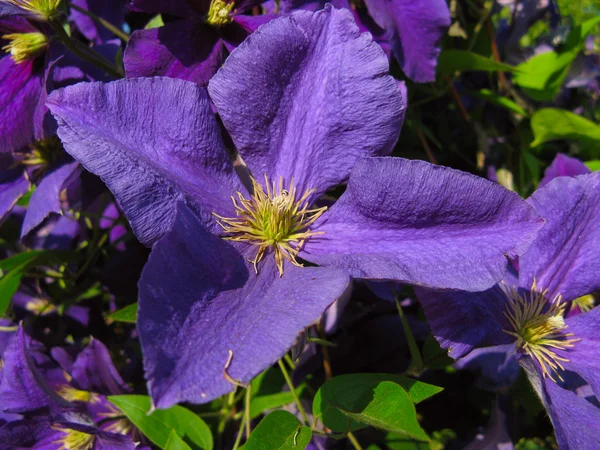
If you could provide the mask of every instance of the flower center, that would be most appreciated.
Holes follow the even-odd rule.
[[[61,385],[57,390],[57,394],[66,400],[70,402],[75,402],[96,403],[100,400],[98,394],[89,391],[81,390],[72,387],[68,385]]]
[[[566,304],[562,302],[562,298],[559,294],[549,302],[546,297],[548,290],[538,292],[535,280],[529,293],[522,296],[515,287],[507,295],[509,299],[505,314],[511,326],[511,330],[502,330],[516,339],[516,347],[538,362],[542,370],[543,377],[547,376],[554,380],[553,375],[562,381],[562,377],[558,374],[559,369],[564,370],[562,363],[570,360],[557,354],[555,350],[565,350],[572,347],[580,339],[572,338],[573,334],[564,332],[567,328],[564,318]]]
[[[595,300],[593,296],[589,294],[588,294],[573,300],[574,304],[576,304],[581,312],[587,312],[594,308]]]
[[[59,14],[59,8],[61,0],[2,0],[0,3],[7,3],[15,6],[19,8],[30,15],[30,18],[40,21],[46,21],[55,17]]]
[[[21,33],[7,34],[1,37],[10,42],[1,48],[10,54],[13,61],[17,64],[33,59],[43,53],[48,45],[48,41],[45,35],[39,32],[31,32],[27,33]]]
[[[33,166],[40,165],[44,169],[57,160],[61,155],[63,150],[60,141],[57,136],[51,136],[53,137],[38,140],[30,145],[30,152],[26,154],[21,163],[25,165]]]
[[[309,209],[308,198],[315,190],[308,190],[298,199],[293,178],[288,189],[284,189],[282,176],[279,180],[278,187],[275,182],[271,184],[265,174],[266,193],[261,185],[252,177],[253,195],[247,200],[242,193],[238,192],[232,197],[237,217],[233,218],[226,218],[213,213],[218,218],[217,222],[223,229],[226,234],[225,239],[252,244],[259,248],[256,256],[252,261],[257,272],[256,265],[264,256],[268,249],[272,249],[280,276],[283,275],[284,258],[297,266],[301,266],[296,258],[304,242],[309,238],[324,233],[311,231],[309,227],[326,211],[327,207]]]
[[[52,442],[54,444],[58,444],[62,445],[57,450],[89,450],[93,447],[95,436],[83,432],[60,426],[53,426],[52,428],[65,434],[64,436],[57,440]]]
[[[222,0],[212,0],[210,5],[209,10],[206,21],[210,25],[219,27],[227,24],[232,22],[231,12],[234,6],[234,2],[228,3]]]
[[[47,315],[57,310],[56,306],[51,303],[48,299],[42,298],[33,298],[25,304],[25,309],[37,315]]]

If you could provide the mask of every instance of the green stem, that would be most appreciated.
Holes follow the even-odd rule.
[[[352,432],[349,432],[347,436],[348,439],[352,444],[356,450],[363,450],[362,447]]]
[[[287,370],[284,364],[281,359],[278,362],[279,366],[291,392],[298,407],[300,413],[303,419],[304,424],[308,426],[309,423],[307,417],[306,413],[303,407],[295,389]]]
[[[245,428],[246,434],[246,441],[250,436],[250,407],[251,391],[251,387],[249,384],[245,391],[245,404],[243,417],[236,438],[234,445],[232,450],[237,450],[240,444],[243,433]]]
[[[394,297],[398,312],[401,319],[406,339],[408,344],[411,357],[411,367],[414,371],[418,373],[422,372],[423,368],[423,361],[420,352],[413,334],[411,329],[405,316],[396,293],[394,291]]]
[[[125,42],[129,42],[129,36],[125,33],[104,19],[87,10],[84,9],[72,3],[69,6],[73,9],[87,16],[94,21],[101,25],[116,36],[121,39]]]
[[[118,78],[122,78],[124,74],[103,57],[81,43],[72,39],[66,32],[59,21],[51,20],[47,23],[49,23],[59,40],[73,53],[80,58],[93,64],[110,74]]]

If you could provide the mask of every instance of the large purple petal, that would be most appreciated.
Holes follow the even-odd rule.
[[[600,243],[600,172],[576,177],[560,177],[551,181],[545,187],[534,192],[528,201],[547,222],[540,231],[537,238],[527,253],[520,258],[520,266],[519,282],[522,287],[530,288],[535,280],[539,289],[548,289],[550,298],[557,294],[561,294],[564,300],[572,300],[600,289],[600,254],[598,250]]]
[[[224,43],[216,30],[199,21],[187,20],[182,20],[169,23],[162,27],[136,31],[132,34],[124,55],[124,64],[127,77],[164,76],[192,81],[206,87],[208,82],[221,66],[227,55]],[[185,45],[180,44],[185,41]]]
[[[535,211],[517,195],[496,184],[470,174],[424,162],[389,157],[361,159],[354,168],[346,192],[319,220],[312,229],[325,235],[309,238],[299,256],[320,265],[346,269],[355,277],[372,279],[391,280],[433,287],[478,291],[490,288],[501,279],[506,270],[507,258],[521,255],[528,247],[543,222]]]
[[[288,265],[280,278],[271,254],[260,263],[258,276],[250,264],[230,244],[205,230],[192,213],[183,209],[173,230],[155,245],[139,282],[140,300],[138,325],[145,361],[146,376],[150,392],[156,406],[163,409],[181,401],[204,403],[234,389],[234,385],[225,378],[225,371],[235,380],[247,382],[282,356],[292,345],[300,332],[320,317],[327,307],[343,294],[349,283],[348,276],[338,271],[316,268],[304,268]],[[227,364],[230,353],[233,359]]]
[[[96,392],[104,394],[118,395],[128,392],[127,386],[119,374],[113,363],[107,348],[103,343],[96,339],[93,339],[77,357],[73,365],[71,374],[78,387],[84,390]]]
[[[29,180],[25,177],[24,170],[20,167],[12,167],[14,161],[11,154],[0,154],[0,223],[8,212],[10,212],[18,200],[29,190],[30,184]]]
[[[169,230],[175,218],[177,201],[184,201],[203,217],[205,223],[213,223],[211,212],[215,211],[226,217],[235,217],[230,196],[233,192],[243,190],[223,145],[219,127],[210,108],[205,90],[192,83],[168,78],[138,78],[122,80],[111,83],[81,83],[52,93],[48,100],[49,107],[59,123],[58,133],[66,149],[91,172],[101,177],[113,192],[137,236],[144,244],[149,245]]]
[[[571,450],[590,450],[600,448],[600,409],[591,403],[572,392],[562,388],[547,377],[543,382],[543,393],[546,406],[554,427],[558,445],[560,449]]]
[[[520,372],[520,368],[516,359],[516,349],[514,344],[508,344],[491,347],[481,348],[475,349],[455,363],[454,367],[460,370],[468,370],[476,372],[479,374],[476,384],[480,388],[497,392],[502,392],[508,390],[516,380]]]
[[[124,16],[127,2],[124,0],[73,0],[71,3],[103,19],[117,28],[120,29],[124,21]],[[90,18],[89,16],[75,10],[71,8],[71,17],[78,29],[87,39],[96,44],[100,44],[114,37],[114,35],[104,27]]]
[[[359,156],[386,154],[391,150],[398,136],[404,104],[394,79],[388,75],[388,60],[368,34],[360,34],[349,11],[327,8],[316,13],[301,11],[269,22],[253,34],[233,52],[209,84],[209,92],[238,150],[256,178],[262,180],[264,173],[276,181],[281,175],[288,184],[293,176],[299,191],[316,188],[317,195],[345,180]]]
[[[544,177],[539,181],[538,190],[555,178],[562,176],[568,176],[573,177],[579,175],[591,173],[590,169],[581,161],[576,158],[570,157],[562,153],[558,153],[549,167],[545,171]]]
[[[21,234],[22,237],[26,235],[36,227],[47,217],[52,213],[60,213],[61,209],[59,196],[62,190],[66,188],[69,181],[77,174],[80,167],[78,163],[72,161],[56,167],[44,176],[44,177],[36,189],[32,194],[23,222]]]
[[[4,56],[0,61],[0,152],[8,152],[17,150],[28,145],[33,141],[35,136],[41,131],[36,129],[34,118],[40,102],[43,97],[44,77],[43,72],[34,68],[36,64],[41,63],[40,59],[26,61],[19,64],[15,63],[10,56]]]
[[[415,82],[431,82],[435,80],[435,75],[437,60],[440,50],[438,42],[445,33],[450,24],[450,14],[446,0],[364,0],[369,12],[377,24],[386,31],[387,38],[391,43],[394,55],[407,76]]]
[[[501,288],[497,285],[486,291],[480,292],[444,291],[435,291],[417,287],[415,292],[422,306],[433,334],[443,348],[449,350],[449,355],[456,359],[463,357],[476,348],[481,347],[488,347],[507,344],[515,340],[502,331],[505,326],[504,314],[507,299]]]

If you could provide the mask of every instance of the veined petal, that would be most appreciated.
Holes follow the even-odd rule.
[[[213,226],[212,211],[231,218],[235,214],[230,197],[234,192],[243,190],[223,145],[219,127],[210,108],[206,91],[193,83],[167,78],[136,78],[107,83],[82,83],[53,92],[47,102],[59,125],[58,133],[66,150],[87,169],[102,178],[114,194],[138,238],[146,245],[150,245],[169,230],[175,218],[177,202],[184,201],[202,217],[203,223]]]
[[[256,179],[262,179],[264,173],[274,180],[282,176],[287,186],[294,177],[299,193],[315,188],[314,198],[346,179],[359,156],[380,155],[390,152],[399,134],[404,104],[394,79],[388,74],[388,60],[368,34],[360,33],[349,11],[335,9],[330,6],[319,12],[298,11],[289,16],[276,19],[261,27],[237,48],[210,82],[208,90],[237,148]]]
[[[411,161],[399,158],[363,158],[355,166],[346,191],[334,205],[312,226],[312,231],[325,233],[308,239],[300,253],[301,257],[323,266],[347,269],[353,277],[397,281],[432,287],[479,291],[488,289],[501,280],[507,268],[507,258],[521,255],[529,246],[542,224],[542,220],[532,208],[517,195],[496,184],[470,174],[420,161]]]
[[[138,323],[150,393],[156,406],[165,408],[182,401],[205,403],[235,389],[232,380],[245,383],[279,359],[293,344],[299,333],[318,319],[328,306],[344,293],[349,284],[348,276],[339,271],[316,268],[301,268],[288,264],[280,278],[273,258],[265,258],[258,266],[259,274],[232,245],[206,231],[191,212],[182,208],[173,230],[155,245],[139,282],[140,300]]]
[[[369,12],[377,24],[386,31],[386,36],[391,44],[393,52],[402,69],[409,78],[416,82],[431,82],[435,80],[435,73],[440,49],[438,42],[445,33],[450,24],[450,14],[446,0],[364,0]]]
[[[600,172],[574,177],[560,177],[553,180],[541,189],[538,190],[527,200],[546,221],[529,250],[519,260],[519,285],[525,288],[530,288],[535,280],[539,289],[543,290],[548,289],[548,299],[560,293],[565,301],[572,300],[600,289],[600,254],[598,250],[600,243]]]
[[[224,43],[219,37],[218,32],[200,21],[188,20],[181,20],[169,23],[162,27],[135,31],[131,37],[124,54],[124,64],[127,77],[164,76],[186,80],[205,86],[221,66],[227,55]],[[182,41],[187,44],[181,46]]]

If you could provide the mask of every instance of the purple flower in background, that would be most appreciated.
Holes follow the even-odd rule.
[[[244,14],[262,2],[258,0],[237,0],[233,1],[213,0],[204,0],[192,2],[181,0],[134,0],[131,5],[132,9],[145,12],[169,14],[178,19],[157,28],[134,31],[124,53],[124,64],[127,77],[154,76],[165,76],[192,81],[204,86],[222,65],[228,54],[261,25],[276,17],[272,15],[253,16]]]
[[[573,177],[579,175],[591,173],[590,169],[582,162],[576,158],[570,157],[562,153],[558,153],[551,164],[546,169],[543,177],[540,181],[538,188],[541,188],[555,178],[562,176],[568,176]]]
[[[119,394],[125,392],[124,384],[111,362],[107,349],[98,341],[94,340],[73,360],[64,349],[53,349],[53,356],[61,362],[61,367],[44,354],[41,346],[28,338],[21,327],[10,337],[1,355],[3,363],[0,373],[0,412],[19,414],[0,426],[0,449],[27,448],[48,448],[57,450],[61,448],[114,449],[135,449],[132,439],[133,425],[121,417],[122,413],[106,400],[103,394]]]
[[[583,297],[600,289],[600,256],[597,251],[600,240],[600,173],[572,177],[559,176],[534,193],[528,201],[547,221],[529,250],[520,258],[518,286],[496,286],[485,292],[473,293],[416,289],[435,337],[453,358],[459,358],[468,354],[476,348],[513,343],[517,358],[547,409],[554,425],[560,448],[597,448],[600,443],[600,409],[596,406],[600,397],[600,362],[598,330],[600,323],[600,308],[568,317],[565,312]],[[591,402],[575,393],[576,384],[572,379],[582,379],[593,391]]]
[[[371,33],[375,41],[380,44],[389,57],[393,55],[408,78],[419,83],[431,82],[435,81],[437,59],[440,52],[439,41],[446,32],[450,24],[450,13],[445,0],[365,0],[364,7],[356,6],[347,0],[334,0],[334,6],[351,10],[361,31],[367,31]],[[282,0],[278,2],[279,10],[285,14],[298,9],[319,10],[327,3],[322,0]],[[277,9],[273,0],[273,5],[269,5],[271,10]]]
[[[534,211],[513,193],[475,176],[417,161],[379,157],[390,152],[399,134],[404,105],[395,80],[387,74],[388,60],[368,34],[360,34],[349,12],[330,7],[316,13],[303,11],[272,21],[253,34],[233,53],[209,85],[209,93],[245,164],[239,179],[225,149],[205,91],[195,84],[166,78],[124,80],[107,84],[82,84],[53,93],[48,104],[59,123],[59,133],[67,150],[108,184],[141,242],[155,245],[140,282],[139,328],[149,389],[157,408],[186,400],[203,404],[233,389],[233,383],[246,382],[283,355],[303,329],[318,319],[326,308],[346,290],[351,276],[475,290],[488,288],[503,276],[508,256],[522,254],[542,223]],[[342,197],[327,211],[315,203],[331,188],[350,179]],[[303,259],[328,267],[300,267]]]

